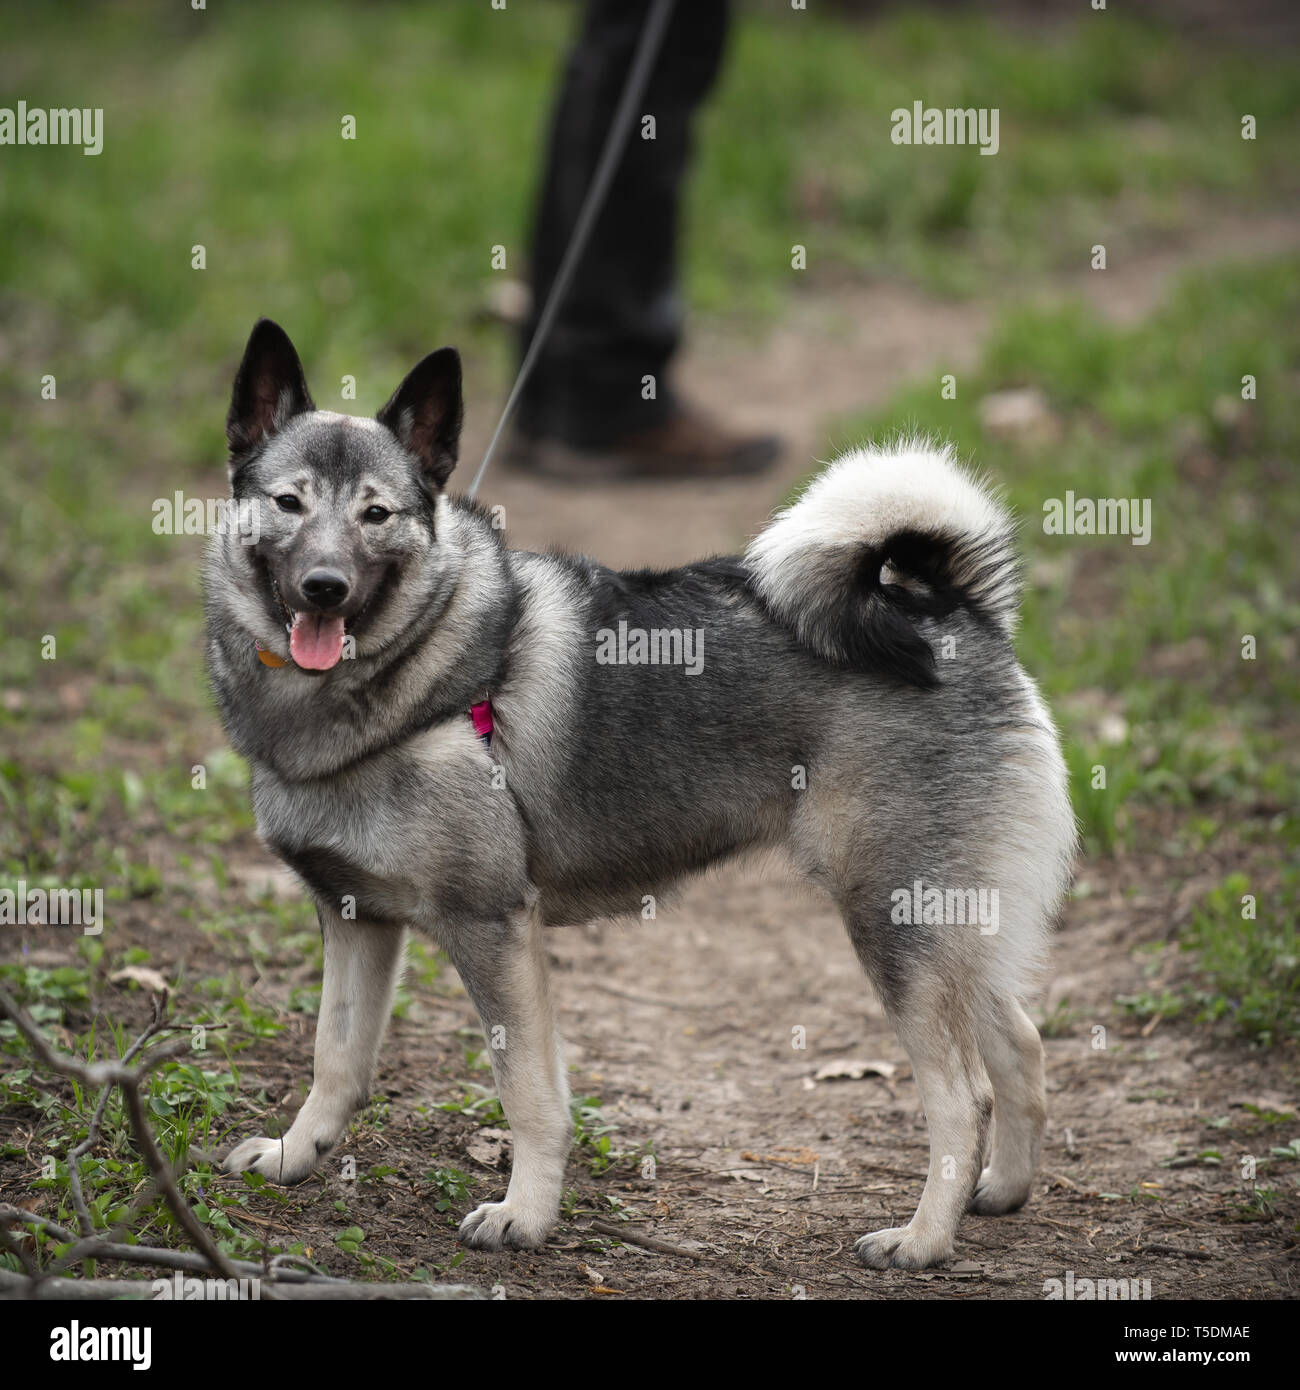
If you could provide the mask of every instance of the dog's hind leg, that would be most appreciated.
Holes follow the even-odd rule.
[[[278,1183],[291,1184],[306,1179],[318,1162],[342,1138],[352,1113],[365,1104],[391,1008],[394,989],[402,967],[406,929],[399,925],[346,921],[334,913],[320,910],[324,955],[322,994],[316,1032],[314,1074],[310,1094],[282,1140],[256,1136],[241,1142],[227,1157],[223,1166],[230,1172],[253,1170]]]
[[[952,1258],[958,1222],[967,1208],[981,1168],[993,1101],[978,1052],[974,1022],[958,992],[941,988],[941,980],[914,980],[903,996],[885,1006],[911,1062],[928,1125],[930,1152],[927,1180],[916,1212],[907,1226],[880,1230],[860,1237],[855,1248],[861,1262],[873,1268],[923,1268]]]
[[[970,1201],[983,1164],[994,1100],[979,1050],[978,1023],[966,978],[967,967],[954,940],[918,924],[901,927],[876,915],[880,891],[867,887],[844,896],[840,901],[850,938],[908,1055],[927,1121],[930,1149],[927,1180],[916,1212],[908,1226],[880,1230],[860,1237],[855,1247],[858,1258],[871,1268],[923,1268],[952,1258],[957,1227]]]
[[[1018,1209],[1028,1199],[1039,1158],[1046,1111],[1043,1049],[1037,1029],[1016,1000],[1008,996],[992,1002],[977,1021],[979,1050],[994,1088],[994,1110],[991,1161],[979,1179],[971,1205],[973,1211],[990,1216]]]
[[[541,1247],[557,1219],[565,1169],[573,1135],[564,1058],[551,1004],[541,925],[532,912],[517,911],[504,920],[447,933],[442,940],[480,1017],[501,1102],[513,1139],[512,1172],[504,1201],[480,1205],[461,1222],[460,1236],[467,1246],[491,1250]]]

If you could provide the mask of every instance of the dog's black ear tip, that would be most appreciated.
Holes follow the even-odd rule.
[[[263,315],[257,318],[250,332],[249,339],[250,344],[255,342],[266,341],[279,341],[290,342],[289,336],[284,328],[275,320],[267,316]]]
[[[425,360],[431,367],[446,368],[453,368],[459,373],[462,361],[461,355],[457,347],[453,345],[446,345],[429,354]]]
[[[462,357],[456,346],[447,345],[430,352],[413,367],[403,383],[403,387],[409,386],[415,391],[445,389],[460,390],[463,378]]]
[[[279,359],[292,362],[297,361],[297,351],[288,334],[277,321],[262,315],[255,322],[249,334],[244,350],[243,359],[246,364],[262,360]]]

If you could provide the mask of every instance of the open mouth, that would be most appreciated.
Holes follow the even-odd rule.
[[[295,612],[289,627],[290,653],[295,664],[303,669],[321,671],[332,669],[342,658],[345,630],[344,617],[305,612]]]

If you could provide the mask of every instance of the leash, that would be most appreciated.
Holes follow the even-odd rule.
[[[641,34],[617,108],[563,258],[544,305],[531,340],[480,465],[465,495],[471,501],[475,496],[493,456],[501,436],[556,317],[611,182],[619,156],[663,38],[673,6],[673,0],[654,0]]]

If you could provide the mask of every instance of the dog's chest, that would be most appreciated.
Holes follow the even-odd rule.
[[[485,827],[491,828],[487,842],[496,848],[483,859],[500,863],[503,850],[512,843],[513,804],[508,796],[491,791],[491,764],[467,722],[451,721],[329,778],[289,783],[265,765],[254,764],[253,803],[262,840],[302,877],[320,900],[376,920],[417,921],[451,873],[464,882],[466,858],[478,858],[475,848]]]
[[[420,774],[415,769],[391,769],[377,762],[332,778],[289,784],[262,767],[254,770],[253,801],[260,836],[285,858],[302,850],[328,850],[341,859],[376,872],[394,872],[410,852],[415,835],[412,823],[426,799]]]

